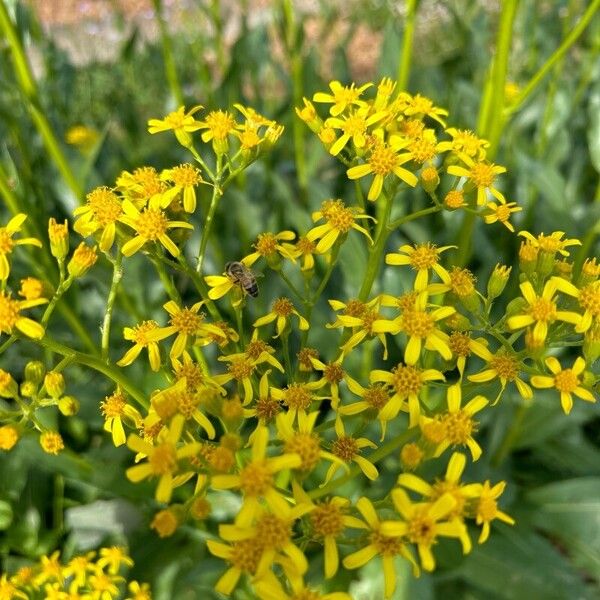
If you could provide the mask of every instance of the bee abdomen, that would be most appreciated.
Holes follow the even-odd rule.
[[[259,290],[258,286],[256,282],[253,282],[253,283],[249,285],[246,287],[246,291],[251,297],[255,298],[258,296]]]

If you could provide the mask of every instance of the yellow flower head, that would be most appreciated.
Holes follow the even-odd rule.
[[[186,147],[192,146],[192,139],[190,133],[201,129],[201,122],[195,120],[194,114],[203,108],[201,105],[195,105],[186,114],[184,105],[180,107],[175,111],[170,113],[163,119],[150,119],[148,122],[148,130],[150,134],[153,134],[170,130],[174,132],[180,144]]]
[[[28,238],[13,239],[13,236],[21,231],[23,224],[27,218],[27,214],[20,213],[10,219],[6,226],[0,227],[0,281],[6,281],[10,272],[10,265],[7,257],[10,255],[14,247],[20,245],[32,245],[42,248],[42,243],[38,239],[30,237]]]
[[[19,300],[13,299],[11,294],[0,290],[0,334],[4,333],[12,335],[15,329],[22,333],[26,336],[35,339],[39,339],[43,337],[44,333],[44,327],[32,319],[21,316],[21,311],[30,308],[49,302],[44,298],[40,298],[33,300]]]
[[[95,189],[86,196],[86,205],[79,207],[74,210],[74,215],[79,216],[74,225],[74,230],[84,236],[88,236],[101,229],[102,232],[99,245],[102,251],[107,252],[112,246],[114,242],[116,230],[116,224],[123,212],[121,200],[113,191],[106,187],[100,187]]]

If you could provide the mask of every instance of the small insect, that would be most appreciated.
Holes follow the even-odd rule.
[[[259,291],[256,277],[252,271],[242,263],[237,261],[227,262],[225,266],[226,275],[245,292],[252,297],[257,297]]]

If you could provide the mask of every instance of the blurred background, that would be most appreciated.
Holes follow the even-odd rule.
[[[207,272],[220,272],[227,257],[245,254],[258,231],[307,228],[312,210],[328,197],[353,197],[343,170],[295,115],[293,108],[335,79],[349,84],[398,76],[408,22],[414,27],[407,91],[423,94],[450,111],[449,125],[477,130],[482,99],[497,41],[504,2],[489,0],[424,0],[417,2],[374,0],[1,0],[29,62],[36,83],[27,89],[15,68],[8,36],[0,37],[0,193],[5,201],[0,213],[4,224],[15,201],[28,212],[33,232],[44,231],[49,215],[64,220],[94,186],[112,185],[121,171],[148,165],[161,169],[189,160],[170,135],[149,136],[146,123],[184,104],[226,109],[238,101],[287,126],[273,153],[256,164],[227,192],[231,210],[217,216],[216,230],[224,244],[208,256]],[[595,405],[578,406],[567,419],[555,400],[543,395],[514,428],[519,399],[506,396],[484,423],[479,437],[491,454],[472,473],[509,481],[507,511],[518,520],[516,528],[497,526],[489,542],[464,559],[443,544],[436,548],[440,570],[415,581],[407,575],[394,598],[553,599],[600,598],[600,419]],[[102,433],[102,419],[95,401],[111,391],[97,376],[82,372],[70,380],[70,393],[82,399],[81,415],[63,424],[70,451],[56,458],[43,455],[34,439],[23,440],[9,457],[0,455],[0,558],[8,570],[60,547],[66,555],[105,543],[127,543],[137,564],[133,576],[151,583],[158,600],[215,598],[212,589],[222,564],[206,554],[203,529],[185,525],[171,538],[162,541],[147,527],[156,508],[148,499],[148,487],[130,485],[122,474],[132,455],[126,450],[114,448]],[[518,229],[549,232],[560,229],[583,240],[588,255],[595,255],[600,211],[600,20],[598,14],[513,113],[509,106],[568,36],[592,2],[585,0],[524,0],[516,3],[503,103],[510,113],[500,136],[495,162],[506,165],[503,193],[525,209],[514,218]],[[470,267],[513,264],[518,247],[509,231],[476,225]],[[411,225],[396,242],[432,240],[440,245],[455,242],[460,216],[440,215]],[[101,311],[110,281],[109,269],[99,264],[93,281],[88,280],[69,296],[76,309],[91,319]],[[133,306],[147,319],[164,301],[159,284],[146,286],[147,274],[141,261],[128,289]],[[343,573],[338,581],[355,577],[352,590],[357,600],[380,600],[382,579],[374,563],[359,573]],[[22,345],[5,358],[16,371],[22,369],[31,348]],[[332,280],[332,287],[356,288],[356,274],[351,267]],[[236,510],[222,496],[214,516],[224,518]],[[118,334],[131,318],[116,315],[114,329]],[[253,596],[241,589],[233,597],[248,600]],[[509,430],[513,438],[506,453],[503,444]]]

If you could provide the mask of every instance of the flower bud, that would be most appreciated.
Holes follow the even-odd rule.
[[[404,468],[411,471],[416,469],[421,464],[425,454],[422,448],[417,443],[408,443],[403,446],[400,453],[400,459]]]
[[[65,220],[64,224],[60,224],[53,218],[49,218],[48,232],[50,243],[51,254],[59,261],[63,261],[67,255],[69,250],[69,240],[68,221]]]
[[[318,115],[314,106],[310,100],[303,98],[304,106],[303,108],[296,107],[296,113],[300,119],[304,121],[313,132],[318,134],[321,130],[323,126],[323,122]]]
[[[37,385],[30,381],[23,381],[20,386],[20,392],[21,396],[28,398],[32,397],[36,394],[37,390]]]
[[[9,451],[15,446],[18,441],[19,437],[19,433],[17,429],[14,425],[4,425],[0,427],[0,450]]]
[[[600,358],[600,323],[594,322],[585,334],[583,344],[583,353],[587,364],[590,364]]]
[[[450,190],[444,198],[444,204],[447,209],[454,210],[462,207],[467,204],[464,197],[462,190]]]
[[[597,259],[595,257],[591,259],[587,258],[584,262],[578,280],[577,285],[581,288],[592,283],[596,281],[600,275],[600,265],[598,265],[596,261]]]
[[[16,382],[10,374],[2,369],[0,369],[0,397],[7,398],[14,398],[18,396],[18,386]]]
[[[57,455],[61,451],[64,449],[64,443],[62,437],[58,432],[52,431],[46,431],[40,435],[39,441],[43,451],[49,454]]]
[[[49,371],[46,375],[44,379],[44,385],[49,396],[55,399],[60,398],[63,394],[65,390],[65,383],[64,376],[59,372],[53,371]]]
[[[539,251],[537,247],[532,244],[528,241],[525,241],[521,243],[519,251],[519,267],[522,272],[528,275],[532,275],[536,270]]]
[[[434,192],[437,188],[440,182],[439,174],[435,167],[426,167],[421,171],[420,178],[421,184],[423,188],[426,192],[430,194]]]
[[[24,371],[25,379],[37,385],[41,383],[44,378],[45,372],[46,372],[44,364],[40,361],[31,361],[26,364]]]
[[[506,287],[512,268],[503,265],[497,264],[489,279],[487,287],[488,298],[492,300],[500,296]]]
[[[197,520],[201,520],[205,519],[210,515],[211,511],[211,505],[207,499],[203,496],[195,499],[192,503],[189,510],[191,517]]]
[[[76,415],[79,411],[80,406],[80,402],[76,398],[72,396],[63,396],[58,402],[58,408],[62,415],[67,416],[67,417]]]
[[[96,247],[90,247],[82,242],[75,250],[72,257],[67,266],[67,270],[71,276],[76,278],[85,275],[90,268],[95,264],[97,257]]]

